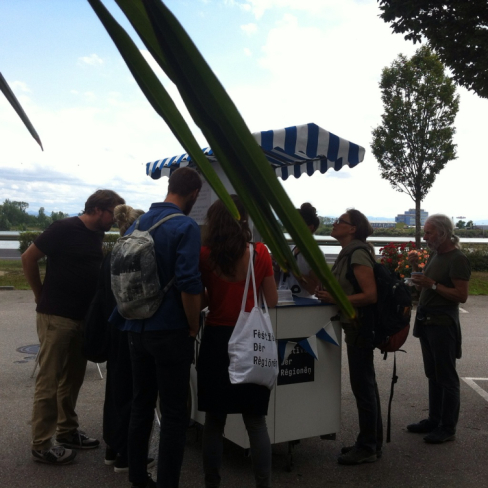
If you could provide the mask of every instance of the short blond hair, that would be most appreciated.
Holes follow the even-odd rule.
[[[114,209],[114,218],[119,228],[120,235],[124,235],[127,230],[132,224],[136,219],[145,213],[144,211],[139,209],[135,209],[130,206],[125,204],[120,204],[122,205],[117,205]]]

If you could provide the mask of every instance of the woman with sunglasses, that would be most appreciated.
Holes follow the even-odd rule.
[[[374,347],[372,343],[372,335],[373,331],[368,312],[377,299],[377,291],[373,269],[375,258],[374,248],[365,241],[374,231],[365,216],[357,210],[349,209],[334,222],[331,234],[340,244],[342,249],[333,266],[332,271],[351,303],[356,309],[360,320],[351,320],[341,314],[341,325],[344,331],[346,343],[351,387],[357,403],[359,422],[359,433],[353,446],[343,447],[338,460],[339,464],[353,465],[373,462],[380,458],[382,453],[383,432],[380,403],[374,368]],[[335,302],[326,290],[317,290],[316,295],[320,300],[330,303]]]

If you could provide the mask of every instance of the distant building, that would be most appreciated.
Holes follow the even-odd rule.
[[[395,228],[396,224],[395,222],[387,221],[372,221],[370,223],[373,229],[386,228]]]
[[[395,218],[395,223],[403,223],[408,226],[415,226],[415,209],[410,209],[402,214],[398,214]],[[420,223],[423,227],[428,217],[428,212],[424,211],[425,210],[420,209]]]

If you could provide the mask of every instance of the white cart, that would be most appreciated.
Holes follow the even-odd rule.
[[[336,344],[316,338],[317,359],[299,347],[295,348],[286,361],[281,365],[277,383],[271,393],[267,419],[268,432],[272,443],[288,442],[287,468],[291,469],[293,463],[292,454],[293,446],[301,439],[318,436],[334,439],[340,427],[341,409],[341,331],[339,321],[333,321],[330,325],[330,318],[337,314],[337,308],[312,299],[295,298],[295,305],[281,306],[269,310],[273,326],[277,340],[297,342],[312,337],[326,325],[332,337],[338,340]],[[249,448],[249,439],[240,414],[228,415],[225,431],[225,437],[245,449]],[[205,414],[197,410],[197,379],[196,370],[192,366],[191,379],[191,418],[203,426]]]
[[[292,461],[291,452],[293,445],[300,439],[316,436],[334,437],[340,426],[341,382],[341,331],[338,321],[332,324],[337,340],[335,344],[317,340],[317,360],[299,352],[290,355],[288,362],[280,367],[280,375],[270,398],[267,422],[272,443],[289,442],[289,466]],[[364,148],[324,130],[312,123],[275,130],[252,133],[277,175],[284,180],[291,176],[298,178],[303,174],[310,176],[317,172],[323,174],[330,169],[337,171],[346,165],[352,168],[364,160]],[[295,299],[295,305],[271,309],[270,313],[278,341],[294,341],[313,336],[337,313],[336,307],[322,304],[314,300]],[[146,172],[153,180],[168,175],[179,167],[192,164],[189,154],[183,154],[147,163]],[[249,447],[248,438],[240,415],[229,415],[225,432],[226,437],[245,449]],[[203,223],[208,207],[218,198],[205,181],[197,201],[190,214],[199,224]],[[204,414],[197,410],[197,391],[196,372],[193,367],[191,374],[191,398],[189,406],[192,419],[200,424],[204,424]],[[233,188],[210,147],[201,149],[213,166],[227,190],[233,192]],[[298,369],[307,369],[307,375],[296,374],[296,363],[303,365]],[[261,240],[254,230],[254,241]],[[198,355],[198,341],[196,347]]]

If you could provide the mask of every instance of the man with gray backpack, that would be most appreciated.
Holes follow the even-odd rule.
[[[133,488],[178,486],[188,424],[187,399],[191,364],[194,356],[194,341],[198,330],[202,287],[199,270],[200,230],[195,221],[188,216],[197,198],[202,185],[201,178],[195,170],[185,167],[173,172],[169,178],[168,193],[164,202],[153,203],[148,211],[131,226],[114,250],[112,257],[112,288],[118,304],[118,311],[126,320],[120,322],[118,328],[129,331],[129,342],[132,365],[134,391],[128,441],[129,477]],[[158,392],[161,412],[161,427],[158,459],[157,486],[147,472],[148,446]],[[154,295],[154,277],[160,281]],[[132,256],[128,264],[122,264],[126,255]],[[155,256],[156,269],[151,270],[151,262]],[[137,241],[145,250],[139,253]],[[155,254],[151,258],[152,247]]]

